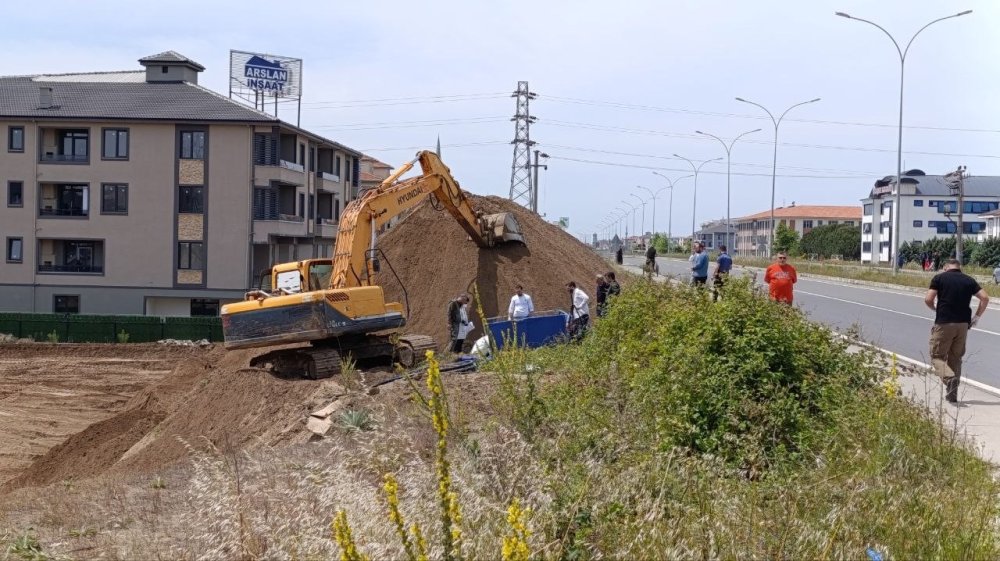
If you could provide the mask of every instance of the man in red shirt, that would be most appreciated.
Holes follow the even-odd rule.
[[[778,261],[769,266],[765,272],[764,282],[769,286],[769,291],[770,299],[774,301],[790,304],[793,302],[793,286],[797,281],[797,276],[795,268],[791,265],[787,263],[787,255],[782,252],[777,255]]]

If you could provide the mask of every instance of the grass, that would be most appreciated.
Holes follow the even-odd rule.
[[[846,344],[793,310],[756,297],[744,283],[733,281],[718,304],[696,289],[655,285],[634,279],[582,343],[535,350],[504,350],[495,358],[496,413],[471,425],[449,415],[442,385],[431,414],[414,398],[414,424],[405,431],[387,419],[355,437],[280,448],[192,450],[191,462],[150,478],[109,478],[17,492],[0,503],[0,553],[17,544],[19,555],[34,548],[56,558],[283,559],[331,559],[343,553],[329,532],[335,513],[341,512],[340,536],[347,526],[358,557],[402,559],[416,557],[420,540],[426,540],[428,558],[503,559],[864,559],[869,548],[888,559],[991,559],[1000,557],[997,529],[999,483],[957,431],[887,389],[885,372],[875,366],[875,356],[847,353]],[[458,522],[458,542],[442,546],[442,512],[448,510]],[[451,406],[465,397],[448,387]]]

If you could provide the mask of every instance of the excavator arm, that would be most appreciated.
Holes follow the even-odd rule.
[[[492,247],[499,241],[517,241],[525,243],[518,224],[511,214],[506,213],[486,215],[476,211],[448,168],[433,151],[420,151],[414,160],[406,164],[377,187],[366,192],[347,207],[341,217],[336,242],[330,288],[347,288],[369,284],[373,274],[373,253],[377,231],[393,218],[423,202],[432,195],[456,220],[479,247]],[[420,176],[404,180],[398,179],[412,169],[418,161],[422,172]]]

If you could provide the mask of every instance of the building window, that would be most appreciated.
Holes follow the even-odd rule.
[[[24,152],[24,127],[18,126],[8,127],[8,152]]]
[[[823,221],[821,220],[817,220],[816,223],[817,226],[821,226],[823,225]]]
[[[871,216],[873,211],[875,210],[875,205],[873,204],[869,204],[865,205],[865,216]]]
[[[89,217],[89,186],[84,184],[56,184],[56,185],[43,185],[39,194],[41,201],[39,212],[39,216],[48,217],[54,216],[61,217]]]
[[[55,295],[54,298],[53,313],[73,314],[79,314],[80,308],[80,299],[79,295]]]
[[[341,157],[342,156],[338,155],[335,158],[335,162],[334,175],[338,176],[339,177],[341,173]]]
[[[23,182],[19,181],[8,181],[7,207],[23,207]]]
[[[848,226],[852,226],[854,225],[854,221],[844,221],[843,224]]]
[[[204,244],[201,242],[180,242],[178,245],[178,269],[204,270]]]
[[[913,206],[916,207],[923,207],[924,205],[924,201],[920,199],[914,199],[913,202]]]
[[[126,214],[128,206],[128,185],[124,184],[102,184],[102,214]]]
[[[205,137],[206,133],[203,131],[183,131],[179,134],[181,139],[180,146],[180,159],[192,159],[203,160],[205,156]]]
[[[19,263],[23,262],[23,238],[19,237],[8,237],[6,247],[6,261],[9,263]]]
[[[102,159],[118,159],[123,160],[128,159],[129,153],[129,133],[128,129],[103,129],[103,140]]]
[[[179,190],[179,196],[178,213],[187,213],[200,214],[204,212],[204,198],[203,187],[197,186],[182,186]]]
[[[339,199],[335,199],[334,202],[334,206],[335,210],[334,217],[336,221],[339,221],[340,215],[340,203]]]
[[[870,253],[872,249],[872,242],[863,242],[862,245],[862,251],[866,253]]]
[[[964,222],[963,225],[963,232],[967,234],[977,234],[985,231],[986,227],[986,222]]]
[[[914,220],[913,222],[913,226],[914,228],[918,228],[923,227],[923,221],[921,220]]]
[[[89,130],[67,130],[61,132],[60,139],[60,159],[64,161],[84,161],[88,159],[89,155]]]
[[[214,317],[219,315],[220,303],[218,299],[191,299],[190,306],[190,315],[193,317],[198,317],[203,316]]]
[[[305,194],[299,193],[298,198],[298,216],[301,218],[305,218],[306,214],[305,201]]]
[[[802,226],[804,229],[807,228],[812,228],[813,226],[813,221],[811,220],[803,220],[802,222]]]

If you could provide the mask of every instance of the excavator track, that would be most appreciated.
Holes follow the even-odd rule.
[[[437,346],[431,337],[420,335],[407,335],[399,338],[398,343],[394,346],[389,336],[380,335],[345,338],[338,340],[325,341],[311,347],[275,350],[251,359],[250,366],[268,369],[277,376],[284,378],[299,378],[318,379],[327,378],[341,373],[343,360],[348,359],[360,364],[379,363],[386,365],[397,362],[405,368],[411,368],[423,361],[426,350],[436,350]]]
[[[396,361],[400,363],[404,368],[411,368],[423,361],[427,350],[437,351],[437,346],[433,338],[423,335],[405,335],[400,337],[396,349]]]

